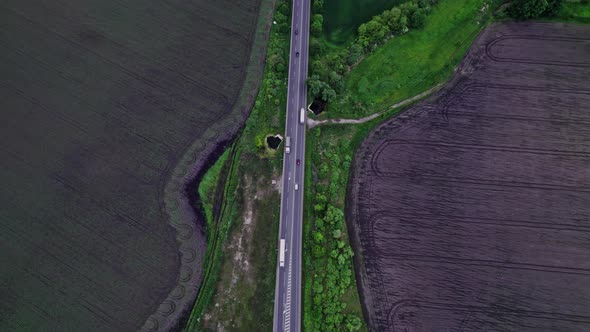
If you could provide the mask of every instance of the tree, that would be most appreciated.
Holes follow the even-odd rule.
[[[327,197],[325,195],[321,193],[317,193],[315,198],[318,202],[323,204],[327,203]],[[327,165],[325,165],[326,167],[327,170]]]
[[[547,8],[543,14],[545,16],[553,16],[557,15],[557,14],[561,8],[563,0],[548,0],[548,4]]]
[[[318,39],[314,38],[312,38],[309,42],[309,49],[310,53],[316,55],[320,55],[323,53],[324,49],[324,45],[321,43],[320,43]]]
[[[399,7],[401,11],[402,15],[409,17],[417,10],[418,10],[418,6],[416,3],[412,2],[406,2],[402,4]]]
[[[318,232],[314,232],[314,239],[316,243],[322,243],[324,240],[324,235],[323,237],[322,233]]]
[[[310,76],[307,80],[307,85],[312,95],[317,96],[320,92],[322,88],[322,83],[320,80],[319,76],[316,74]]]
[[[321,92],[321,99],[326,102],[330,102],[334,100],[336,97],[336,93],[334,89],[329,86],[330,85],[325,84]]]
[[[317,213],[323,212],[324,210],[324,206],[325,208],[324,204],[316,204],[314,207],[314,211]]]
[[[329,85],[332,87],[337,91],[341,92],[344,88],[344,81],[341,75],[340,75],[334,71],[333,71],[328,74]]]
[[[315,225],[317,230],[322,231],[324,230],[324,220],[321,218],[316,218],[315,221]]]
[[[332,234],[333,238],[339,239],[342,235],[342,234],[341,230],[337,229],[338,230],[334,230]]]
[[[398,33],[402,31],[403,30],[403,26],[401,24],[400,19],[402,15],[401,10],[397,7],[395,7],[390,10],[383,12],[382,16],[385,23],[393,33]]]
[[[351,332],[360,330],[362,323],[360,319],[360,318],[355,315],[351,314],[350,314],[346,316],[345,321],[345,325],[348,331]]]
[[[348,50],[347,62],[350,66],[356,63],[362,55],[363,53],[363,47],[358,43],[354,43]]]
[[[314,0],[313,3],[313,11],[316,12],[320,12],[323,8],[324,4],[324,0]]]
[[[514,0],[508,10],[509,15],[514,18],[521,19],[526,19],[535,18],[541,16],[547,9],[548,11],[549,4],[547,0]]]
[[[419,9],[415,11],[409,17],[409,23],[410,27],[415,28],[422,28],[424,25],[426,16],[423,9]]]
[[[315,244],[312,248],[312,253],[315,258],[320,258],[324,256],[325,254],[325,248],[320,245]]]
[[[322,32],[323,20],[323,16],[320,14],[314,14],[311,20],[312,22],[311,24],[310,31],[315,37],[320,36]]]
[[[336,93],[332,87],[328,84],[320,80],[319,76],[316,73],[307,79],[307,83],[310,93],[316,97],[320,97],[323,101],[328,102],[332,101],[336,97]]]
[[[376,44],[382,41],[389,32],[389,26],[381,24],[381,19],[374,18],[368,22],[361,25],[358,30],[360,38],[366,38],[370,44]]]

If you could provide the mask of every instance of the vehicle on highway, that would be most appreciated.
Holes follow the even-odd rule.
[[[284,267],[285,255],[285,239],[281,239],[280,242],[279,263],[280,267]]]
[[[300,159],[297,159],[296,161],[296,165],[298,165],[299,167],[300,163]]]
[[[288,136],[286,137],[285,148],[285,153],[290,153],[290,136]]]
[[[294,33],[296,34],[294,35],[298,35],[298,29],[295,29]]]
[[[300,115],[300,122],[302,125],[305,121],[305,109],[303,108],[301,108]]]
[[[297,192],[298,188],[298,184],[296,183],[294,187],[294,188]]]
[[[296,52],[295,56],[296,54],[296,57],[299,57],[299,52]]]

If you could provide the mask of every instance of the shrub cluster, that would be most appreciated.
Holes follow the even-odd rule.
[[[273,28],[268,44],[265,70],[258,96],[255,102],[254,109],[250,116],[251,120],[246,127],[245,132],[254,131],[256,152],[261,152],[265,151],[265,140],[268,133],[272,131],[271,125],[277,113],[272,111],[276,109],[277,112],[285,112],[279,108],[284,100],[287,87],[288,54],[289,46],[290,17],[291,13],[289,1],[279,1],[273,17],[274,21]]]
[[[542,17],[548,17],[556,15],[560,8],[562,4],[562,0],[514,0],[508,9],[508,14],[512,17],[518,19],[528,19]]]
[[[351,68],[362,59],[364,55],[373,51],[381,44],[393,36],[405,33],[412,29],[418,29],[423,27],[427,15],[438,0],[428,0],[410,1],[394,7],[374,17],[369,21],[359,26],[356,39],[348,46],[337,52],[324,53],[324,46],[318,39],[322,31],[323,17],[320,12],[323,5],[323,0],[314,0],[313,5],[315,13],[311,19],[311,32],[313,37],[310,42],[310,52],[313,56],[311,63],[311,75],[307,82],[311,95],[326,102],[333,100],[344,90],[344,77]]]
[[[337,206],[341,200],[341,196],[346,185],[348,172],[352,160],[349,154],[349,141],[341,141],[337,147],[332,145],[324,148],[314,159],[322,165],[317,171],[318,182],[315,187],[315,194],[313,198],[313,214],[314,220],[311,233],[311,243],[306,258],[307,262],[312,266],[312,309],[310,315],[314,330],[329,331],[355,331],[361,328],[362,322],[360,317],[352,314],[345,314],[346,304],[341,299],[344,294],[355,286],[353,282],[352,258],[353,252],[346,240],[345,219],[343,210]]]

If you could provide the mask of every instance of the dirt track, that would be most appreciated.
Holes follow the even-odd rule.
[[[355,247],[357,273],[369,326],[376,331],[590,331],[590,160],[590,27],[555,24],[511,24],[493,25],[484,31],[474,44],[451,82],[430,98],[377,128],[363,143],[356,156],[350,194],[349,219]]]

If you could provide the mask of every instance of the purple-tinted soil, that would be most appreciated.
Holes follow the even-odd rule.
[[[363,143],[358,152],[351,186],[350,223],[357,255],[356,266],[366,317],[372,331],[517,331],[521,332],[590,331],[590,27],[539,23],[510,23],[493,26],[485,30],[473,45],[451,82],[437,94],[377,128]]]

